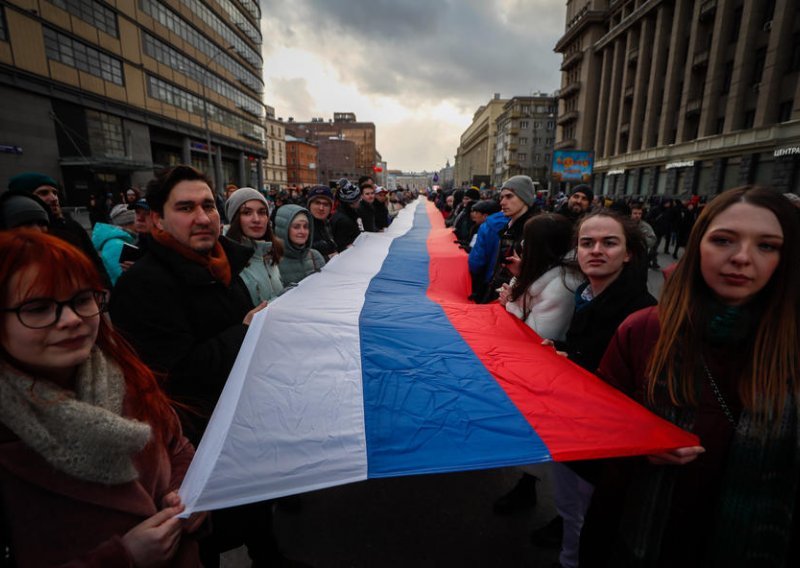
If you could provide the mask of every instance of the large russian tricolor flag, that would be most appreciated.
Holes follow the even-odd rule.
[[[659,418],[545,346],[529,328],[498,305],[477,305],[467,302],[470,284],[465,253],[456,247],[436,208],[421,200],[405,207],[386,233],[363,234],[351,248],[256,316],[180,492],[187,511],[211,510],[378,477],[480,469],[522,464],[644,454],[697,444],[696,437]]]

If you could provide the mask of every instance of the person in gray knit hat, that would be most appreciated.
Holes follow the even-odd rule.
[[[242,187],[231,193],[226,201],[224,206],[226,218],[232,221],[234,215],[245,202],[252,200],[256,200],[261,201],[265,206],[269,206],[267,200],[258,190],[248,187]]]
[[[125,245],[137,245],[137,236],[134,230],[136,215],[126,204],[118,204],[111,209],[110,216],[111,224],[99,222],[95,224],[92,231],[91,240],[103,263],[112,285],[115,285],[122,272],[131,266],[120,263],[120,256]]]
[[[518,175],[510,178],[502,185],[501,192],[506,189],[512,192],[529,207],[533,204],[535,197],[535,190],[533,181],[529,176],[523,175]]]

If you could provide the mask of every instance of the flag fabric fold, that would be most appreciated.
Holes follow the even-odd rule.
[[[188,516],[192,511],[217,509],[371,478],[498,467],[531,463],[637,455],[697,444],[696,437],[658,418],[605,383],[543,346],[534,332],[498,305],[475,305],[467,301],[470,283],[465,253],[456,247],[436,208],[421,199],[403,209],[386,233],[364,233],[351,249],[333,259],[319,274],[311,275],[255,317],[180,492]]]

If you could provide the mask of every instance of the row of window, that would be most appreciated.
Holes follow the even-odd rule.
[[[260,45],[262,42],[262,37],[260,32],[257,27],[252,24],[240,11],[238,7],[230,0],[216,0],[219,4],[228,15],[235,25],[241,29],[251,40]]]
[[[117,38],[119,37],[117,20],[117,16],[115,12],[99,2],[92,0],[49,0],[52,4],[88,23],[110,35]]]
[[[146,33],[142,33],[143,52],[173,69],[177,70],[205,85],[224,97],[233,101],[238,107],[255,116],[264,117],[264,107],[258,100],[248,96],[241,91],[235,88],[228,82],[208,72],[207,68],[196,63],[167,44]]]
[[[93,156],[117,157],[126,157],[125,139],[122,119],[119,117],[87,109],[86,116],[91,151]]]
[[[260,8],[258,4],[255,0],[239,0],[239,2],[256,20],[260,20],[261,12]]]
[[[204,116],[204,100],[196,95],[173,85],[151,75],[147,75],[147,83],[149,96],[199,116]],[[240,134],[258,141],[263,144],[265,132],[263,127],[248,121],[213,104],[208,102],[207,109],[209,119],[233,129]]]
[[[110,82],[120,85],[124,84],[123,77],[122,62],[83,43],[73,39],[50,28],[44,27],[43,32],[47,57],[52,60],[58,61],[66,65],[79,69]]]
[[[191,11],[199,16],[204,22],[218,33],[225,41],[227,45],[232,45],[239,54],[246,60],[253,65],[260,68],[264,62],[259,53],[253,49],[226,23],[209,8],[199,0],[182,0],[182,3],[188,7]]]
[[[236,76],[242,83],[259,93],[263,92],[264,84],[258,76],[251,72],[226,53],[219,54],[221,49],[170,9],[155,0],[141,0],[140,4],[143,11],[209,57],[217,57],[217,61]]]

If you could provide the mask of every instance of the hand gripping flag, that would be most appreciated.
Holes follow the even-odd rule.
[[[363,234],[351,249],[333,259],[321,272],[310,276],[255,317],[180,492],[187,511],[213,510],[372,478],[477,469],[543,462],[637,455],[696,445],[698,438],[657,417],[589,373],[544,346],[533,331],[498,305],[475,305],[466,300],[470,286],[466,257],[456,246],[437,209],[421,199],[403,209],[386,233]]]

